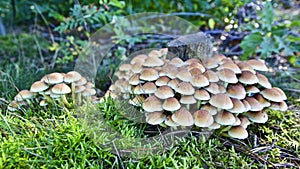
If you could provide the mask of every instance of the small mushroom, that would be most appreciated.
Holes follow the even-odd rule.
[[[233,126],[233,128],[232,126],[228,132],[228,135],[231,137],[239,139],[244,139],[248,137],[248,133],[246,129],[241,126]]]

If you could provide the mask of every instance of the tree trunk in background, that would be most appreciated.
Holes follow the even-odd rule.
[[[1,36],[5,36],[6,34],[5,28],[2,21],[2,19],[0,16],[0,34]]]

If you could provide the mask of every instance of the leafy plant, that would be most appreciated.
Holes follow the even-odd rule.
[[[271,2],[265,3],[265,8],[260,12],[261,19],[256,20],[253,24],[246,25],[246,29],[251,30],[251,33],[244,38],[241,44],[241,47],[244,51],[242,59],[247,59],[255,53],[260,55],[264,59],[269,56],[275,53],[280,54],[284,56],[293,56],[295,51],[299,51],[299,34],[297,34],[297,29],[300,25],[298,21],[287,22],[276,20],[276,15],[274,14],[274,10]]]

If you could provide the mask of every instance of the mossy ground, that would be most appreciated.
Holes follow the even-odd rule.
[[[164,153],[148,156],[141,159],[117,156],[119,154],[114,154],[107,148],[94,141],[86,131],[82,123],[76,116],[78,112],[74,110],[67,112],[59,108],[45,109],[34,105],[30,108],[26,110],[14,113],[10,113],[5,110],[8,101],[12,100],[18,89],[28,89],[33,82],[41,78],[44,73],[50,72],[50,70],[37,68],[29,58],[22,61],[12,62],[8,60],[1,60],[0,77],[0,108],[1,113],[0,126],[0,152],[1,156],[0,161],[0,168],[254,168],[283,167],[300,168],[300,154],[299,150],[300,138],[300,98],[299,94],[300,84],[298,81],[300,79],[299,74],[293,74],[292,78],[290,74],[280,73],[271,77],[273,85],[281,87],[286,91],[289,97],[288,102],[289,110],[285,112],[275,111],[269,111],[269,121],[265,124],[251,125],[249,129],[250,134],[249,138],[242,140],[231,139],[221,135],[214,134],[207,139],[196,134],[192,134],[179,140],[176,145]],[[98,105],[101,110],[102,115],[107,119],[106,124],[126,137],[146,137],[145,132],[148,127],[144,124],[137,124],[121,116],[120,112],[115,107],[114,102],[109,101],[109,103],[103,103]],[[110,137],[100,133],[99,138],[104,140]],[[35,60],[40,57],[34,57]]]

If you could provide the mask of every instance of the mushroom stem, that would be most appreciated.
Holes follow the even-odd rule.
[[[222,128],[219,133],[223,133],[229,131],[230,130],[232,126],[227,126],[223,128]]]
[[[72,98],[73,105],[75,105],[75,82],[72,82],[71,85],[71,90],[72,94],[71,92]]]
[[[73,107],[71,105],[66,98],[65,94],[64,96],[63,94],[61,97],[62,102],[69,108]]]
[[[47,95],[43,93],[41,93],[43,97],[48,101],[46,102],[53,104],[53,102],[52,98]]]
[[[197,101],[197,108],[200,109],[201,107],[200,108],[201,104],[201,100]]]
[[[81,99],[82,95],[80,91],[79,93],[77,93],[76,97],[78,101],[78,105],[81,105],[82,101],[82,97]]]

